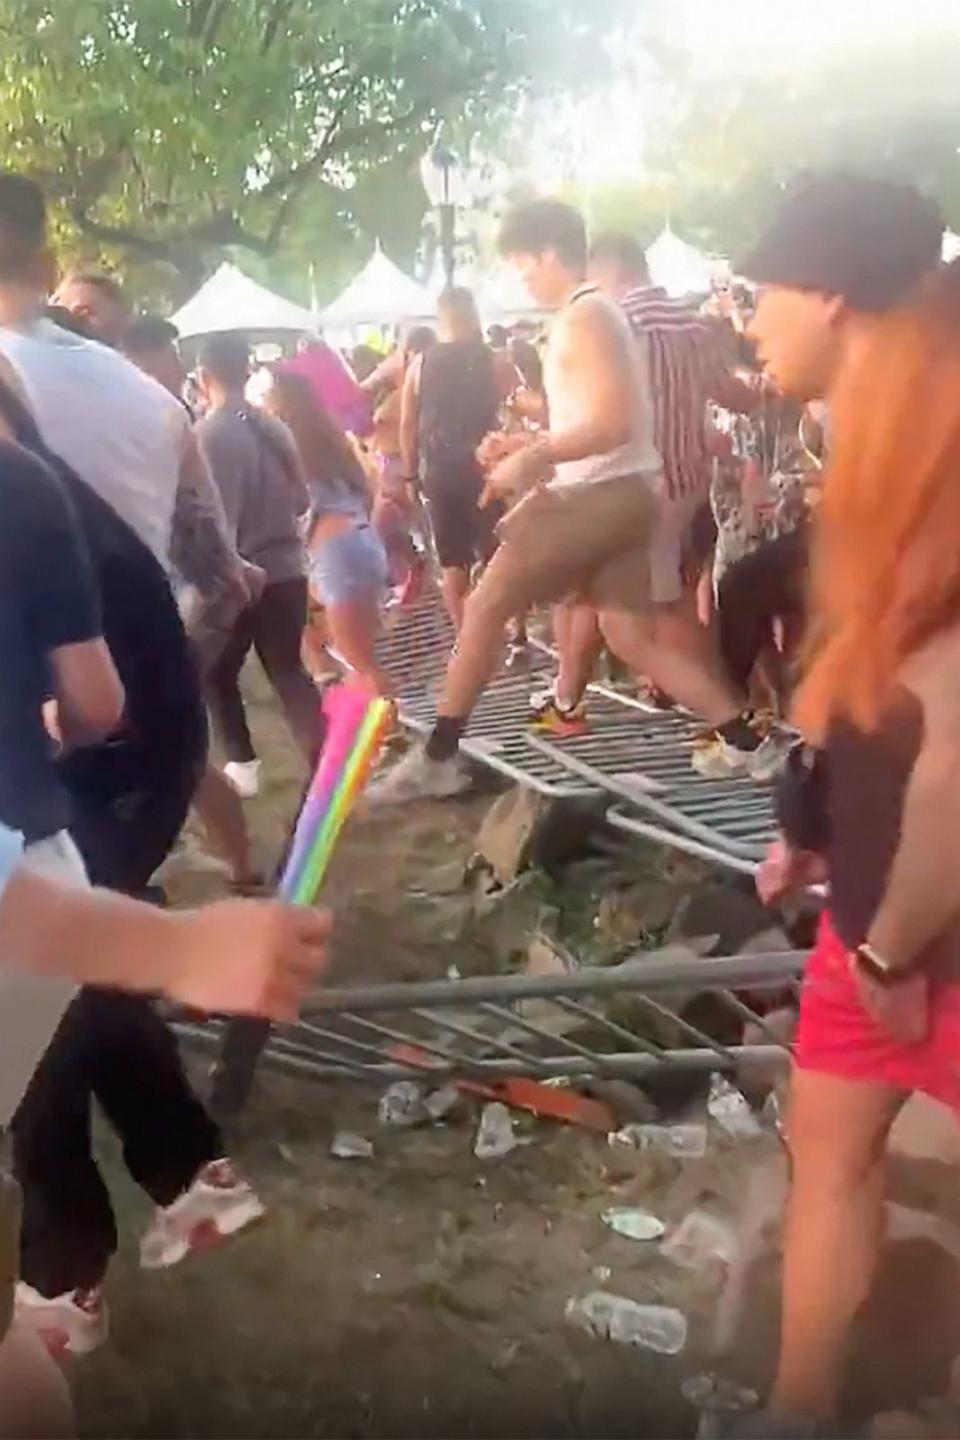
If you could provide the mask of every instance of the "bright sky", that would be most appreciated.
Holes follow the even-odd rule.
[[[960,0],[665,0],[661,11],[673,39],[691,52],[704,72],[788,68],[799,63],[817,63],[818,57],[862,43],[873,44],[934,30],[955,29],[960,56]],[[636,175],[642,163],[642,136],[654,118],[650,105],[657,103],[640,78],[629,73],[594,99],[555,109],[553,125],[544,124],[533,171],[547,187],[572,176],[601,183]],[[636,0],[639,17],[647,0]]]
[[[767,63],[799,56],[806,58],[862,40],[878,41],[931,28],[956,27],[960,32],[960,7],[955,0],[672,0],[668,11],[680,37],[703,61],[725,66],[734,63]]]

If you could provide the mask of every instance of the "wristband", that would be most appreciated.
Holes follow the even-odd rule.
[[[912,966],[896,965],[882,955],[865,941],[850,954],[850,967],[871,982],[883,988],[891,988],[914,977],[916,971]]]

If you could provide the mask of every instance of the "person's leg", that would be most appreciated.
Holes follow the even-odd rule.
[[[392,686],[388,676],[380,668],[376,660],[375,650],[380,627],[380,613],[376,597],[358,597],[327,606],[327,617],[332,643],[339,657],[347,664],[357,677],[366,682],[375,693],[388,698],[392,693]]]
[[[506,627],[512,615],[526,604],[525,578],[513,545],[503,545],[494,556],[466,603],[463,622],[457,645],[448,663],[435,731],[427,745],[427,753],[430,759],[443,759],[454,753],[467,720],[484,687],[497,670],[506,642]]]
[[[441,572],[441,595],[455,632],[458,636],[462,626],[466,599],[470,591],[470,574],[477,554],[475,528],[476,500],[479,493],[477,477],[454,470],[429,476],[425,488],[428,510],[434,545]]]
[[[795,624],[802,610],[808,554],[806,531],[802,528],[762,544],[729,567],[718,585],[717,606],[720,653],[732,681],[741,690],[747,690],[751,673],[764,647],[772,639],[774,619],[789,615]]]
[[[250,606],[239,617],[219,656],[209,668],[206,678],[205,689],[214,731],[220,747],[229,762],[244,764],[256,760],[256,753],[253,747],[239,685],[239,675],[252,643],[255,606]]]
[[[384,548],[388,563],[390,584],[396,587],[402,585],[407,579],[411,570],[418,564],[419,558],[410,533],[407,514],[396,498],[381,488],[376,497],[371,514],[371,523]]]
[[[73,1403],[67,1378],[39,1336],[19,1322],[14,1322],[0,1345],[0,1440],[69,1440],[76,1432]]]
[[[100,1279],[117,1241],[109,1200],[90,1152],[89,1096],[95,1092],[113,1122],[140,1183],[154,1196],[168,1193],[173,1177],[189,1179],[205,1161],[223,1154],[219,1136],[191,1090],[171,1035],[143,998],[87,989],[77,997],[37,1074],[40,1093],[19,1117],[17,1143],[24,1158],[25,1279],[44,1294],[52,1280],[43,1267],[59,1267],[58,1280],[69,1271],[78,1276],[64,1288],[85,1288]],[[133,745],[102,750],[98,788],[89,774],[84,788],[72,787],[73,834],[93,883],[140,897],[182,827],[205,759],[206,737],[202,707],[184,694],[176,726],[172,719],[164,755]],[[61,1199],[59,1171],[43,1162],[70,1145],[73,1173],[84,1176],[87,1213]]]
[[[682,649],[666,648],[658,644],[655,621],[651,614],[644,615],[613,605],[603,605],[600,614],[600,627],[604,638],[614,654],[638,674],[646,676],[661,690],[712,726],[721,729],[738,724],[744,706],[729,683],[714,675],[701,661]]]
[[[460,634],[462,628],[466,601],[470,591],[470,574],[468,568],[457,566],[446,566],[441,571],[441,594],[456,635]]]
[[[652,613],[654,645],[666,651],[682,653],[708,673],[729,693],[730,683],[719,657],[715,641],[710,631],[701,624],[697,613],[698,595],[695,587],[688,587],[675,602],[655,605]],[[746,697],[744,692],[738,696],[742,706]]]
[[[20,1248],[20,1278],[40,1295],[50,1299],[72,1291],[93,1289],[100,1285],[118,1241],[109,1196],[92,1155],[90,1125],[92,1081],[90,1047],[78,998],[72,1003],[32,1078],[12,1124],[14,1173],[22,1188],[23,1202]]]
[[[287,722],[304,756],[311,765],[315,762],[322,743],[323,725],[320,697],[303,664],[301,649],[307,614],[308,587],[305,577],[268,584],[253,611],[251,621],[254,647],[266,673],[283,706]]]
[[[564,710],[573,710],[579,705],[603,648],[603,642],[596,609],[592,604],[582,601],[574,601],[554,608],[554,633],[557,645],[559,662],[555,690],[557,705]]]
[[[223,1137],[189,1086],[172,1032],[153,1010],[150,1000],[140,996],[90,988],[83,991],[77,1002],[77,1023],[84,1027],[90,1058],[90,1074],[95,1095],[121,1141],[125,1163],[131,1176],[159,1206],[167,1206],[182,1193],[205,1164],[224,1155]]]
[[[784,1249],[782,1337],[778,1373],[769,1408],[776,1413],[830,1419],[836,1415],[849,1328],[871,1285],[882,1236],[885,1144],[890,1129],[906,1095],[886,1085],[853,1081],[799,1069],[793,1077],[788,1134],[793,1169]]]
[[[231,882],[238,887],[254,883],[250,852],[250,841],[242,803],[235,789],[215,766],[207,765],[200,780],[194,799],[194,805],[205,830],[210,847],[229,866]]]

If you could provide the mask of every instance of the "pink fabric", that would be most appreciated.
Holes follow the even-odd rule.
[[[333,348],[323,342],[314,342],[296,356],[281,361],[277,368],[283,372],[300,375],[309,382],[319,400],[344,428],[359,436],[368,434],[371,427],[370,406],[366,396],[344,360]]]
[[[795,1056],[799,1068],[853,1080],[878,1082],[909,1091],[919,1090],[960,1112],[960,983],[931,981],[931,1022],[928,1036],[917,1044],[900,1044],[876,1024],[861,1003],[849,963],[848,952],[833,930],[828,913],[822,915],[817,943],[805,969]]]

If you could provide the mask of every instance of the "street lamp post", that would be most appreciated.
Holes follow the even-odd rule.
[[[455,153],[440,144],[435,144],[421,162],[421,177],[431,206],[437,210],[439,225],[439,240],[446,287],[453,286],[455,272],[456,208],[463,186],[462,170]]]

